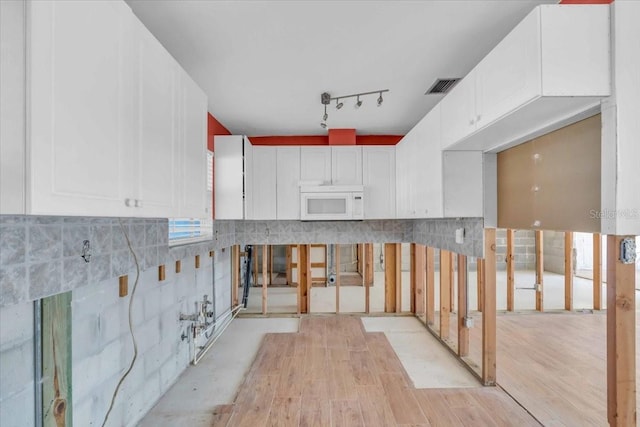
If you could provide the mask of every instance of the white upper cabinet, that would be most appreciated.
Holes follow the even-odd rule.
[[[131,151],[133,134],[133,87],[131,39],[132,12],[124,2],[55,2],[30,2],[28,19],[30,31],[29,71],[28,78],[30,90],[30,144],[26,144],[27,180],[30,184],[26,191],[26,213],[37,214],[105,215],[121,215],[125,210],[125,199],[135,200],[137,190],[131,181]],[[24,145],[25,141],[16,140],[12,143]]]
[[[26,10],[26,19],[2,31],[3,53],[26,48],[17,35],[20,29],[30,42],[26,53],[26,76],[18,83],[24,86],[23,99],[29,107],[26,136],[2,141],[2,152],[17,153],[14,162],[25,164],[26,169],[11,168],[11,180],[28,183],[20,195],[12,194],[12,200],[24,200],[22,210],[12,201],[8,210],[0,206],[0,213],[16,213],[62,215],[143,217],[208,216],[206,202],[206,96],[163,47],[132,13],[124,1],[93,2],[33,1]],[[5,114],[3,110],[2,123],[4,128]]]
[[[269,220],[276,219],[277,215],[276,177],[277,153],[275,147],[261,146],[252,146],[251,167],[247,169],[247,193],[248,197],[247,214],[247,219],[262,220]]]
[[[395,182],[396,176],[395,165],[395,146],[363,146],[363,174],[364,196],[364,213],[365,219],[384,219],[396,217],[396,198],[395,194],[396,186]]]
[[[332,185],[362,185],[362,146],[333,146],[331,149],[331,181]]]
[[[303,182],[313,182],[315,185],[330,184],[332,179],[331,169],[332,161],[331,147],[327,146],[304,146],[300,148],[300,165],[301,171],[300,180]]]
[[[444,217],[483,217],[483,153],[479,151],[452,151],[443,153],[444,197]]]
[[[449,150],[490,150],[503,149],[569,123],[573,118],[590,112],[599,106],[601,98],[610,95],[610,30],[608,5],[544,5],[536,8],[497,45],[441,102],[442,148]]]
[[[301,148],[296,146],[280,146],[276,148],[277,159],[276,162],[277,215],[277,219],[288,220],[296,220],[300,219],[300,192],[299,188],[300,174],[300,152]]]
[[[244,167],[249,167],[251,160],[251,144],[242,136],[233,135],[229,136],[214,136],[214,193],[215,219],[245,219],[245,185]]]

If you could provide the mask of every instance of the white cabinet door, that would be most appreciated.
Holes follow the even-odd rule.
[[[443,153],[444,199],[444,217],[483,217],[483,153],[480,151],[448,151]]]
[[[540,35],[540,9],[535,9],[498,44],[480,63],[477,68],[476,81],[476,126],[480,128],[498,119],[535,98],[541,93],[541,73],[540,60],[541,56]]]
[[[275,147],[265,146],[254,146],[252,149],[253,153],[252,158],[252,166],[249,170],[250,176],[248,180],[250,189],[249,193],[251,210],[248,219],[256,219],[267,220],[276,219],[277,215],[276,179],[277,152]]]
[[[28,189],[27,212],[33,214],[110,215],[126,215],[125,198],[133,198],[135,191],[127,174],[133,135],[132,92],[133,75],[127,66],[132,62],[131,42],[132,14],[125,2],[52,2],[29,2],[30,42],[28,76],[30,87],[30,141],[27,172],[31,184]]]
[[[181,71],[181,118],[181,177],[179,183],[179,190],[177,195],[180,201],[180,217],[212,218],[211,208],[207,202],[207,96],[185,72]]]
[[[294,147],[282,146],[277,148],[277,154],[276,167],[277,175],[276,179],[277,199],[277,219],[282,220],[300,220],[300,192],[299,188],[300,174],[300,147]]]
[[[440,107],[436,105],[421,122],[421,132],[415,143],[415,151],[410,155],[413,159],[412,166],[414,173],[411,197],[413,201],[414,218],[441,218],[443,214],[442,162],[440,127]]]
[[[315,181],[317,186],[318,181],[324,184],[331,184],[331,147],[301,147],[301,181]]]
[[[395,204],[396,200],[395,193],[396,188],[395,181],[396,177],[395,166],[395,146],[363,146],[363,179],[365,204],[364,213],[365,219],[381,219],[386,218],[390,219],[395,218],[396,214]]]
[[[442,144],[443,149],[471,134],[476,128],[476,108],[475,104],[476,78],[475,68],[453,88],[440,102],[441,114]]]
[[[215,219],[244,219],[244,192],[243,151],[244,137],[235,135],[231,136],[214,136],[214,181]],[[250,144],[246,143],[248,147],[247,151],[250,151]]]
[[[144,26],[138,25],[136,57],[138,94],[137,149],[137,163],[138,195],[136,199],[142,206],[135,215],[167,217],[179,217],[178,201],[176,196],[178,189],[179,163],[180,149],[178,139],[178,113],[177,90],[179,66],[164,48]]]
[[[331,148],[331,177],[332,185],[362,185],[362,146],[346,146],[340,147],[336,146]]]
[[[395,160],[396,166],[396,216],[399,218],[409,218],[409,209],[410,189],[408,188],[409,178],[409,173],[413,172],[407,163],[411,142],[409,139],[405,140],[404,139],[396,145],[396,156]]]

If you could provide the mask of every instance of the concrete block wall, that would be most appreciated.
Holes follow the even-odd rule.
[[[0,426],[35,426],[34,383],[34,344],[33,303],[25,302],[0,308]]]
[[[544,265],[545,271],[561,274],[564,274],[564,232],[548,231],[544,231],[543,233]]]
[[[515,230],[514,248],[515,270],[535,270],[536,263],[535,238],[535,231],[531,230]],[[506,271],[506,255],[507,241],[505,229],[497,229],[496,234],[496,243],[497,269],[500,271]],[[546,262],[546,252],[545,254],[545,264]]]

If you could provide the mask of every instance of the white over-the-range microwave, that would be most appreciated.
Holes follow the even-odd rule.
[[[364,199],[363,195],[364,191],[363,186],[354,185],[352,186],[339,186],[322,185],[318,186],[300,186],[301,215],[301,220],[362,220],[364,217]]]

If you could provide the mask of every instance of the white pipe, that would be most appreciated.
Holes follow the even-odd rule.
[[[195,337],[194,340],[194,357],[192,361],[192,365],[196,365],[204,356],[235,318],[240,310],[243,309],[243,305],[239,305],[226,313],[222,317],[218,319],[209,327],[214,326],[221,321],[231,316],[233,317],[221,327],[208,342],[200,352],[196,354],[195,351]]]

